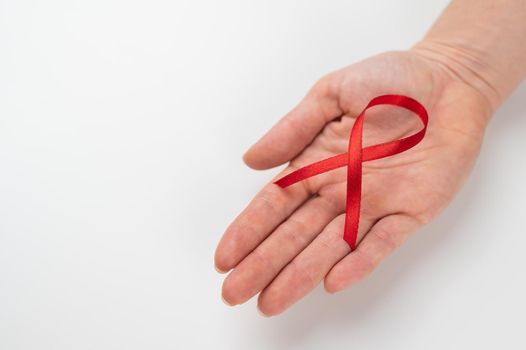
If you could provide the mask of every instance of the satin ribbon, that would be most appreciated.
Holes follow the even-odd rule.
[[[348,243],[353,251],[356,247],[356,243],[359,225],[360,215],[362,176],[362,162],[388,157],[405,151],[415,146],[424,138],[428,123],[428,115],[426,109],[417,101],[409,97],[400,95],[382,95],[372,99],[358,116],[351,131],[347,152],[316,162],[301,168],[275,181],[282,189],[310,177],[336,169],[347,165],[347,179],[346,212],[343,239]],[[414,112],[423,123],[423,129],[410,136],[397,140],[374,145],[362,149],[362,135],[365,113],[369,108],[380,105],[389,105],[401,107]]]

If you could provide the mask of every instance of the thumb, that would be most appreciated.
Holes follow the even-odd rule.
[[[243,158],[245,162],[249,167],[260,170],[274,167],[289,161],[299,154],[316,136],[325,125],[326,123],[342,114],[338,102],[337,94],[333,92],[336,90],[331,88],[329,83],[321,79],[309,92],[302,101],[276,124],[244,154]]]

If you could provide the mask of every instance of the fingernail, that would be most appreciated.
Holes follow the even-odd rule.
[[[224,304],[225,303],[227,305],[232,307],[233,306],[235,305],[233,304],[232,304],[227,301],[226,300],[221,294],[221,298]]]
[[[215,264],[214,266],[215,270],[219,273],[222,274],[227,273],[225,272],[229,272],[224,270],[219,269]]]
[[[258,305],[257,308],[257,312],[262,316],[266,318],[270,318],[271,316],[264,313],[259,307]]]
[[[247,166],[249,163],[248,157],[249,158],[248,154],[249,150],[248,150],[242,155],[242,159],[243,163],[245,163]]]

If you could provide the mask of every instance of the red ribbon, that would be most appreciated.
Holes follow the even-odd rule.
[[[362,178],[362,162],[388,157],[405,151],[415,146],[424,138],[428,123],[428,115],[426,109],[417,101],[409,97],[400,95],[383,95],[373,98],[358,116],[351,131],[347,152],[316,162],[301,168],[275,181],[281,188],[285,188],[295,183],[316,175],[347,165],[347,184],[346,215],[343,239],[349,244],[351,250],[355,250],[359,224]],[[414,112],[424,124],[423,128],[413,135],[397,140],[362,148],[362,136],[364,116],[367,109],[378,105],[391,105],[401,107]]]

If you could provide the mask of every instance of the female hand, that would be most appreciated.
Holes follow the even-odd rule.
[[[478,154],[487,122],[492,112],[491,104],[481,92],[460,78],[442,62],[429,58],[424,50],[415,49],[405,52],[389,52],[368,59],[325,76],[309,92],[302,102],[282,119],[245,154],[244,161],[253,169],[268,169],[286,162],[291,162],[279,177],[307,164],[347,151],[348,139],[355,118],[373,96],[385,94],[398,94],[410,96],[421,102],[429,112],[430,121],[426,137],[416,147],[395,156],[363,163],[363,176],[361,216],[357,250],[351,251],[343,236],[346,188],[346,167],[310,178],[285,189],[271,183],[265,186],[227,229],[216,250],[215,261],[217,269],[225,272],[233,269],[225,279],[222,290],[223,300],[232,305],[243,303],[260,292],[257,306],[266,316],[279,314],[312,290],[323,280],[327,292],[337,292],[352,285],[366,276],[413,232],[434,218],[453,198],[471,169]],[[417,119],[407,111],[396,107],[377,106],[366,113],[364,129],[364,146],[398,139],[413,133],[421,127]]]

